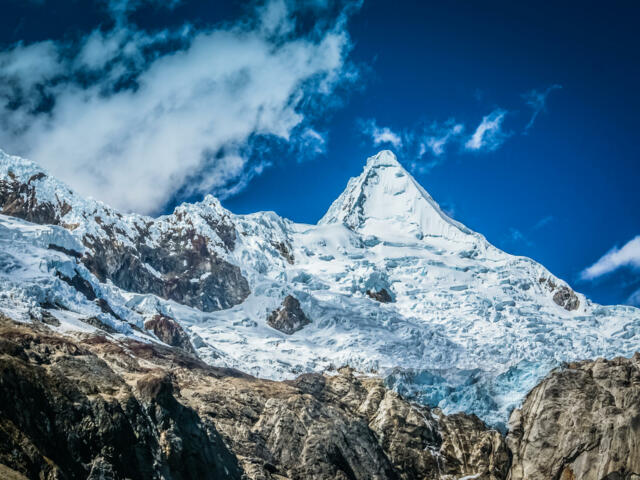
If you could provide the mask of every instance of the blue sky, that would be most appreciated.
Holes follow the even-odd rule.
[[[317,222],[351,177],[359,173],[367,156],[389,147],[442,206],[455,217],[510,253],[530,256],[600,303],[640,302],[640,248],[639,179],[638,112],[640,108],[640,43],[636,26],[640,8],[631,2],[447,2],[365,2],[361,4],[315,0],[302,4],[275,0],[259,4],[181,1],[156,3],[152,0],[107,0],[91,2],[1,0],[4,14],[0,21],[0,100],[0,148],[35,158],[80,191],[125,208],[152,213],[167,211],[178,202],[213,192],[236,214],[268,209],[299,222]]]

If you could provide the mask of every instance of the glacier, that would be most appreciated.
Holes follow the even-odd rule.
[[[63,209],[61,226],[38,226],[5,216],[0,216],[0,242],[6,247],[0,255],[0,311],[26,322],[38,314],[43,302],[63,304],[66,309],[49,311],[60,321],[59,329],[94,328],[77,320],[84,315],[98,315],[121,335],[135,335],[146,341],[159,341],[141,330],[144,318],[161,312],[177,320],[191,337],[200,357],[213,365],[233,367],[263,378],[288,379],[305,372],[334,370],[346,364],[366,374],[383,376],[388,385],[419,402],[440,407],[445,413],[472,412],[489,424],[503,429],[509,413],[544,375],[561,363],[596,357],[630,356],[640,347],[640,310],[627,306],[603,306],[593,303],[532,259],[510,255],[493,246],[482,236],[446,215],[390,151],[383,151],[368,159],[361,175],[350,180],[346,188],[316,225],[294,223],[270,211],[235,216],[210,195],[198,203],[181,205],[171,214],[156,218],[120,213],[97,201],[81,198],[35,163],[0,152],[0,178],[34,182],[38,201],[69,206]],[[131,235],[144,224],[150,231],[146,243],[152,248],[169,229],[190,227],[204,237],[217,255],[240,268],[252,291],[241,304],[208,313],[158,296],[125,291],[108,282],[102,283],[67,253],[45,247],[53,243],[77,252],[89,247],[80,240],[89,233],[95,237],[106,235],[104,225],[111,225],[121,243],[131,242]],[[288,294],[297,298],[311,323],[290,336],[270,327],[265,320]],[[101,311],[58,278],[64,269],[73,269],[107,297],[119,320]],[[234,227],[234,249],[226,249],[219,232],[211,228],[211,218]],[[385,304],[369,296],[368,291],[388,291],[391,301]]]

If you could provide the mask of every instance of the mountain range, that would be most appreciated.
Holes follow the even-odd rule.
[[[19,328],[45,328],[51,338],[100,338],[180,352],[200,370],[219,369],[199,379],[208,385],[210,375],[249,376],[288,384],[333,403],[353,390],[359,408],[365,408],[366,391],[391,392],[433,424],[429,448],[440,451],[455,414],[477,415],[473,429],[491,445],[496,464],[475,478],[503,478],[511,456],[521,462],[520,474],[511,468],[511,478],[561,478],[572,454],[583,459],[575,472],[594,464],[575,449],[555,463],[554,477],[527,475],[526,457],[540,455],[540,449],[528,453],[521,431],[530,427],[536,409],[527,403],[543,383],[555,381],[568,366],[583,373],[600,367],[575,362],[595,358],[631,357],[640,345],[640,309],[628,306],[603,306],[595,304],[532,259],[509,255],[446,214],[388,150],[371,157],[316,225],[298,224],[269,211],[235,216],[210,195],[198,203],[180,205],[170,214],[155,218],[118,211],[98,201],[81,197],[34,162],[0,152],[0,313]],[[172,380],[160,380],[150,390],[172,396]],[[346,461],[345,478],[369,478]],[[125,381],[136,369],[112,366],[113,359],[105,360]],[[635,379],[638,359],[618,365]],[[224,465],[248,472],[247,462],[225,459]],[[426,478],[424,469],[421,474],[402,471],[401,478]],[[513,437],[493,436],[492,427]],[[88,347],[96,355],[104,357],[106,351]],[[395,478],[392,474],[382,473],[376,478]],[[376,468],[385,472],[383,459]],[[304,378],[315,379],[301,387]],[[471,450],[461,447],[464,456]]]

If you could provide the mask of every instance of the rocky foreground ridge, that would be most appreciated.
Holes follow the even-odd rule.
[[[278,382],[258,379],[232,369],[212,368],[184,349],[104,334],[57,334],[43,323],[23,324],[0,318],[0,475],[12,479],[150,479],[404,479],[637,479],[640,471],[640,356],[577,363],[555,370],[528,395],[521,409],[512,412],[507,437],[485,426],[476,416],[463,414],[445,415],[437,409],[417,405],[385,387],[379,378],[359,375],[347,367],[330,374],[305,374],[292,381]]]

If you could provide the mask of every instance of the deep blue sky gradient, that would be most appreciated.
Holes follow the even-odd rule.
[[[362,133],[358,120],[375,118],[378,123],[396,130],[411,129],[421,122],[443,122],[452,117],[467,125],[468,134],[497,106],[508,111],[503,128],[512,134],[497,151],[472,154],[455,147],[446,153],[441,164],[425,173],[414,173],[418,181],[458,220],[486,236],[495,245],[511,253],[532,257],[599,303],[621,303],[640,286],[638,276],[630,272],[615,273],[597,282],[580,282],[577,275],[615,245],[621,245],[640,233],[640,147],[638,143],[640,100],[640,41],[638,29],[640,6],[637,2],[517,2],[507,1],[387,2],[368,0],[350,22],[349,30],[354,44],[351,59],[362,68],[358,88],[348,95],[346,103],[318,126],[328,134],[327,154],[301,162],[287,154],[273,155],[274,167],[252,181],[244,192],[222,203],[237,214],[270,209],[295,221],[315,223],[344,188],[349,177],[359,174],[366,158],[378,151]],[[10,0],[0,0],[5,13],[0,20],[0,46],[16,42],[70,37],[91,31],[97,24],[110,22],[101,10],[87,2],[46,0],[41,4]],[[235,17],[245,9],[239,2],[185,2],[173,12],[141,10],[133,18],[144,28],[159,28],[188,20],[197,26]],[[555,83],[564,87],[550,93],[546,107],[526,136],[522,132],[531,115],[521,96],[530,89],[543,90]],[[543,227],[535,228],[539,221],[552,217]],[[514,239],[514,228],[523,235]]]

